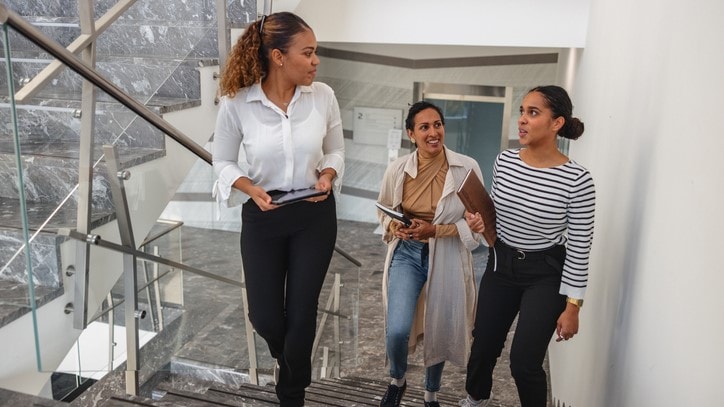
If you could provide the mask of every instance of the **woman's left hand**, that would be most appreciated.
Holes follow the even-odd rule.
[[[405,240],[424,240],[435,237],[435,231],[436,233],[435,225],[420,219],[414,218],[416,219],[412,219],[412,224],[408,227],[398,227],[394,234],[399,238]]]
[[[318,190],[326,191],[326,194],[324,195],[312,197],[307,199],[307,201],[314,202],[318,202],[326,200],[331,192],[332,188],[332,183],[328,176],[320,176],[317,181],[315,185],[315,189]]]
[[[565,341],[571,339],[574,335],[578,333],[579,323],[579,308],[573,304],[567,303],[566,308],[558,318],[556,331],[557,335],[556,342]]]
[[[484,232],[485,228],[484,222],[480,213],[472,214],[466,210],[464,214],[465,219],[471,231],[481,234]]]

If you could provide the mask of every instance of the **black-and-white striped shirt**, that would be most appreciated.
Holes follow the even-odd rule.
[[[519,156],[520,149],[512,149],[501,152],[496,159],[491,194],[495,204],[497,219],[496,225],[498,237],[510,246],[525,250],[539,250],[558,244],[565,244],[567,249],[562,278],[560,293],[575,298],[583,298],[588,278],[588,265],[594,225],[595,193],[594,183],[589,171],[572,160],[562,165],[549,168],[535,168],[524,163]]]

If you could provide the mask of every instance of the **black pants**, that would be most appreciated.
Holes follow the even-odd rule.
[[[490,397],[493,371],[504,345],[509,330],[517,314],[518,320],[510,353],[510,369],[517,386],[521,407],[545,407],[547,402],[547,379],[543,364],[548,345],[555,330],[558,318],[566,307],[565,296],[559,294],[565,250],[564,246],[556,246],[543,252],[527,253],[525,260],[520,252],[513,250],[498,241],[495,248],[491,248],[487,266],[479,289],[471,353],[467,368],[466,390],[474,399],[486,399]]]
[[[300,406],[304,404],[305,389],[311,382],[311,353],[316,327],[318,299],[333,252],[337,233],[336,211],[334,196],[330,195],[327,200],[317,203],[303,201],[287,205],[271,211],[262,212],[251,198],[242,208],[241,251],[249,304],[248,314],[251,322],[257,332],[266,342],[272,356],[279,362],[280,372],[279,382],[276,386],[276,392],[282,406]]]

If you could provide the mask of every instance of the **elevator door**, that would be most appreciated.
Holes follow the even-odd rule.
[[[497,102],[489,102],[458,100],[450,100],[424,97],[424,99],[442,108],[445,120],[445,145],[452,150],[470,156],[478,161],[483,173],[485,186],[491,186],[493,165],[496,155],[508,145],[502,146],[501,137],[503,131],[505,103]]]
[[[482,171],[485,185],[490,187],[492,180],[493,164],[498,153],[508,147],[512,102],[512,87],[415,82],[414,87],[414,100],[425,100],[435,104],[442,109],[445,120],[445,145],[450,149],[476,159]]]

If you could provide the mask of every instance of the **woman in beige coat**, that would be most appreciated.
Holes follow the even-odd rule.
[[[455,192],[471,167],[482,180],[480,167],[474,159],[444,148],[444,117],[439,107],[423,101],[412,104],[406,122],[407,134],[417,146],[417,150],[392,162],[384,174],[378,203],[403,213],[413,221],[408,228],[380,211],[378,215],[384,231],[383,239],[388,245],[383,280],[383,294],[386,313],[386,343],[392,381],[382,399],[381,406],[398,406],[407,386],[405,378],[408,352],[414,352],[417,343],[424,338],[424,360],[426,368],[425,391],[425,406],[438,406],[437,397],[445,360],[463,367],[467,362],[474,316],[475,290],[471,251],[478,246],[481,236],[471,231],[465,219],[465,208]]]

